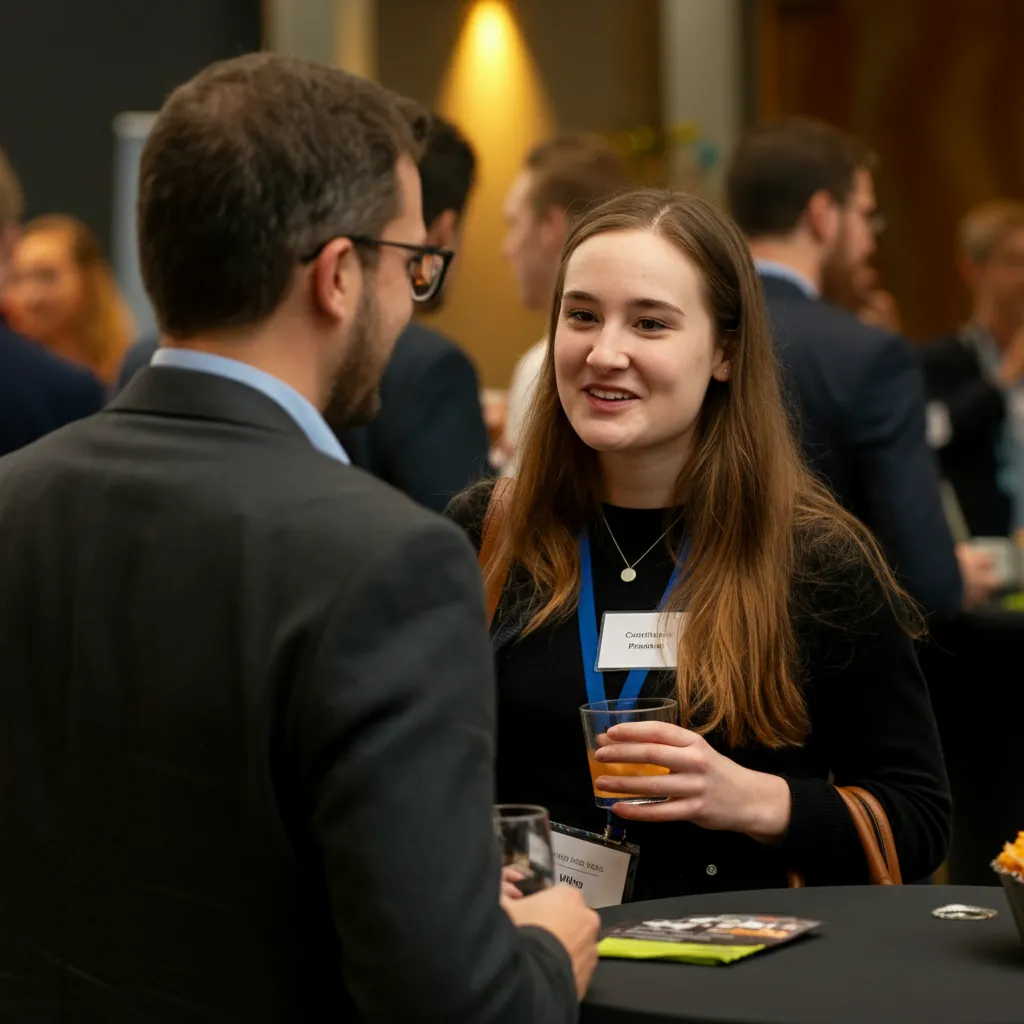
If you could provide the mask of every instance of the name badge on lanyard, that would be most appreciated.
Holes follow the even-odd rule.
[[[607,700],[602,672],[620,670],[630,670],[620,694],[620,699],[631,700],[638,698],[650,670],[672,669],[676,667],[678,639],[685,624],[685,613],[663,611],[667,598],[679,579],[689,551],[689,541],[684,547],[680,561],[671,576],[657,611],[615,612],[603,615],[600,645],[598,639],[589,533],[585,530],[579,542],[581,583],[577,614],[588,703],[595,703]]]
[[[649,671],[676,668],[678,639],[685,622],[685,613],[666,613],[663,607],[669,594],[679,579],[689,551],[688,541],[656,611],[616,612],[603,615],[600,642],[598,637],[589,534],[585,529],[579,541],[581,584],[577,614],[588,703],[597,703],[607,699],[602,672],[629,670],[619,700],[635,700],[642,690]],[[624,833],[618,832],[622,840],[617,842],[597,834],[552,823],[552,836],[556,881],[579,888],[589,906],[595,909],[629,902],[639,857],[639,847],[624,842]]]
[[[685,622],[685,613],[643,612],[613,613],[604,613],[599,643],[596,669],[600,672],[638,669],[657,670],[675,669],[677,665],[678,642]]]

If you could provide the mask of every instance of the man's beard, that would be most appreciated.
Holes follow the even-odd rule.
[[[852,261],[847,255],[848,247],[844,228],[822,266],[821,281],[821,292],[823,299],[852,312],[857,312],[867,299],[870,292],[870,285],[874,278],[868,265]]]
[[[390,355],[390,348],[386,353],[381,336],[380,308],[372,288],[364,288],[349,335],[345,352],[335,372],[325,418],[332,428],[363,426],[373,421],[380,409],[380,383]]]
[[[855,311],[860,307],[862,296],[858,293],[856,268],[845,259],[845,255],[838,248],[826,260],[822,267],[821,294],[824,299],[849,311]]]

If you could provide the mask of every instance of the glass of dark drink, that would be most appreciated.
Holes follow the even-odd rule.
[[[513,883],[525,897],[554,885],[554,867],[549,816],[547,810],[539,805],[495,805],[494,812],[494,829],[499,846],[504,879]]]

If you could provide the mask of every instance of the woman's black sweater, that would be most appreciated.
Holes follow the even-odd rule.
[[[878,797],[890,818],[905,881],[924,878],[943,861],[948,843],[951,809],[941,750],[930,701],[912,644],[900,627],[868,565],[857,562],[813,567],[814,584],[794,583],[794,622],[801,650],[802,680],[812,728],[804,746],[778,750],[755,747],[732,749],[716,733],[706,737],[713,746],[747,768],[785,777],[792,794],[792,818],[786,837],[770,847],[738,833],[709,831],[688,823],[627,823],[627,838],[641,850],[633,898],[638,900],[702,892],[786,886],[787,871],[801,871],[810,885],[866,882],[866,865],[857,834],[842,801],[831,784],[863,786]],[[548,807],[553,821],[601,833],[608,813],[595,807],[578,707],[587,701],[576,615],[522,637],[534,588],[521,570],[512,571],[493,625],[498,687],[497,799],[504,803],[536,803]],[[654,610],[667,584],[673,564],[668,545],[658,545],[638,566],[634,582],[620,580],[623,562],[599,517],[590,529],[596,612]],[[654,543],[665,526],[665,511],[604,507],[609,526],[630,562]],[[478,546],[493,483],[480,485],[454,500],[448,512]],[[649,673],[643,696],[674,696],[674,673]],[[626,673],[604,673],[608,699],[618,696]]]

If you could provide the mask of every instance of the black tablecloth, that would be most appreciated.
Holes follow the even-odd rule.
[[[1002,889],[957,886],[911,887],[846,887],[740,892],[653,901],[602,910],[603,922],[682,916],[695,913],[784,914],[823,921],[818,933],[725,967],[602,959],[580,1017],[584,1024],[666,1021],[737,1024],[864,1024],[870,1022],[949,1024],[1016,1024],[1024,1020],[1024,950]],[[998,909],[998,917],[977,923],[934,919],[931,910],[954,901]]]
[[[958,884],[997,884],[988,866],[1006,840],[1012,840],[1024,826],[1024,771],[1021,767],[1024,707],[1024,613],[989,609],[951,622],[933,624],[931,638],[920,649],[921,664],[928,681],[944,747],[954,805],[952,845],[949,858],[949,881]]]

